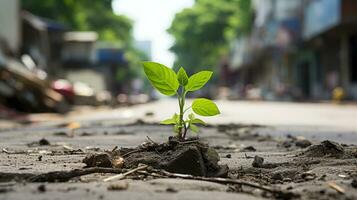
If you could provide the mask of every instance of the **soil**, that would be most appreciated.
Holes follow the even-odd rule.
[[[228,173],[228,165],[219,165],[218,163],[220,159],[217,151],[202,141],[198,138],[193,138],[183,141],[181,141],[174,137],[169,137],[168,141],[160,144],[152,141],[147,142],[135,148],[123,148],[102,154],[92,154],[85,157],[83,161],[86,165],[86,167],[113,167],[116,160],[123,158],[123,168],[130,169],[137,167],[140,164],[145,164],[158,169],[163,169],[175,173],[188,174],[196,176],[221,177],[226,177]]]
[[[170,132],[170,127],[150,124],[141,121],[132,124],[107,127],[95,125],[76,130],[73,136],[57,133],[66,133],[66,129],[53,127],[47,128],[0,132],[0,141],[0,199],[15,199],[72,198],[86,195],[90,199],[116,199],[119,193],[122,198],[139,199],[147,198],[154,199],[181,198],[186,200],[194,197],[212,199],[217,197],[229,199],[270,199],[274,198],[295,199],[357,199],[357,146],[351,143],[347,145],[329,140],[320,141],[316,139],[302,137],[290,130],[284,137],[274,137],[275,128],[252,125],[247,126],[230,124],[203,128],[199,139],[195,138],[185,141],[180,141],[170,138],[167,142],[167,136]],[[104,183],[103,180],[116,174],[129,171],[141,164],[151,165],[148,169],[128,175],[123,182]],[[162,169],[172,173],[188,174],[207,177],[207,179],[185,180],[166,176],[153,169]],[[244,182],[240,184],[209,182],[211,177],[225,177],[229,180]],[[280,196],[268,191],[273,188],[277,191],[283,191]],[[264,186],[269,190],[259,189],[253,185]],[[250,182],[253,186],[243,185]]]

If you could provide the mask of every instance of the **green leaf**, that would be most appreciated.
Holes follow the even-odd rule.
[[[177,124],[179,119],[178,117],[180,117],[175,113],[171,118],[161,121],[160,124],[168,125],[171,124]]]
[[[220,112],[216,104],[210,100],[209,99],[201,98],[197,98],[199,99],[195,99],[192,104],[192,110],[197,114],[203,116],[212,116],[220,114]]]
[[[185,87],[185,90],[188,91],[194,91],[198,90],[204,86],[208,81],[211,77],[213,73],[214,72],[208,71],[202,71],[193,75],[188,79],[188,83]]]
[[[174,119],[170,118],[171,119],[167,119],[160,122],[160,124],[167,125],[172,124],[176,124],[176,121]]]
[[[203,120],[196,118],[192,120],[191,119],[191,123],[196,124],[201,124],[205,125],[206,124]]]
[[[153,62],[143,62],[144,70],[145,73],[147,77],[153,86],[154,87],[160,92],[165,95],[170,96],[174,95],[178,89],[179,85],[176,74],[173,70],[161,64]]]
[[[194,124],[190,124],[189,128],[194,132],[197,133],[199,130],[199,128],[195,125]]]
[[[177,122],[175,123],[179,123],[179,119],[180,121],[179,116],[179,115],[175,113],[172,118],[173,119]]]
[[[184,70],[185,69],[181,67],[177,73],[177,77],[179,84],[183,86],[187,85],[188,81],[188,77],[186,71]]]

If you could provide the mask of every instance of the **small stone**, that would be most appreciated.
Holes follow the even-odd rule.
[[[40,140],[39,141],[39,145],[44,146],[46,145],[50,145],[50,143],[47,139],[43,138]]]
[[[283,180],[284,178],[281,173],[276,173],[272,175],[274,176],[270,177],[275,180]]]
[[[231,158],[232,157],[231,154],[227,154],[226,157],[227,158]]]
[[[59,132],[55,132],[54,135],[57,136],[65,136],[69,135],[65,132],[61,131]]]
[[[122,182],[117,182],[109,185],[107,188],[108,190],[112,191],[116,191],[127,190],[129,186],[129,183],[125,181],[120,181]]]
[[[259,156],[255,156],[252,164],[253,167],[259,168],[263,167],[264,160],[265,159]]]
[[[252,146],[248,146],[244,148],[240,151],[243,152],[254,152],[257,150]]]
[[[309,181],[310,180],[314,180],[316,178],[316,174],[308,171],[309,172],[305,172],[301,174],[301,178],[303,178],[305,180]]]
[[[292,145],[292,143],[289,139],[288,141],[285,141],[280,145],[285,148],[290,148]]]
[[[357,178],[354,178],[351,183],[351,185],[353,188],[357,188]]]
[[[338,177],[343,178],[348,178],[348,175],[342,174],[338,174]]]
[[[37,189],[38,189],[39,192],[46,192],[46,186],[44,184],[40,184],[42,185],[39,185]]]
[[[145,113],[145,116],[154,116],[154,112],[150,111],[149,111]]]
[[[305,139],[301,139],[303,140],[297,140],[295,143],[296,146],[301,148],[305,148],[311,146],[312,144],[309,140]]]
[[[112,161],[112,166],[115,168],[122,168],[124,164],[124,159],[121,157],[116,157],[118,158],[114,158]]]
[[[87,132],[84,132],[79,135],[81,136],[93,136],[95,134]]]
[[[177,193],[178,192],[175,188],[169,187],[166,189],[166,192],[173,193]]]

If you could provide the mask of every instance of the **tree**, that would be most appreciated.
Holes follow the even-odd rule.
[[[111,5],[112,0],[59,0],[22,0],[21,5],[23,9],[27,10],[36,15],[54,20],[63,23],[73,30],[84,31],[93,30],[97,31],[101,40],[106,40],[120,42],[124,46],[128,46],[132,39],[132,21],[124,15],[118,15],[114,14]]]
[[[251,21],[251,4],[250,0],[222,0],[218,1],[214,0],[196,0],[194,6],[177,13],[168,31],[174,38],[175,42],[171,49],[176,55],[177,60],[174,62],[180,63],[187,68],[188,73],[192,73],[195,71],[209,68],[214,70],[213,66],[217,65],[220,57],[228,53],[229,47],[229,42],[236,37],[242,34],[249,33]]]

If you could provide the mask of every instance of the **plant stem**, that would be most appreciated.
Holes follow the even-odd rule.
[[[178,95],[179,105],[180,109],[179,118],[179,135],[180,139],[184,139],[186,134],[187,128],[185,123],[183,119],[184,115],[184,111],[185,99],[186,92],[185,92],[183,87],[181,94],[182,95]]]
[[[183,112],[184,113],[190,109],[192,107],[190,106],[186,108]]]
[[[184,127],[184,131],[183,138],[186,138],[187,131],[189,127],[188,125],[187,127],[185,123]]]

